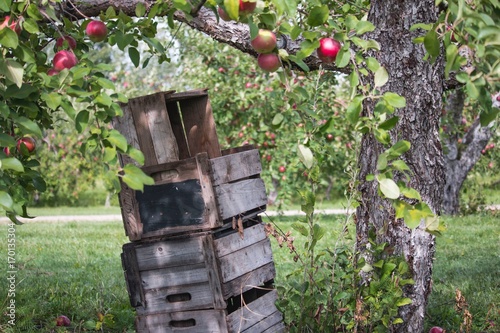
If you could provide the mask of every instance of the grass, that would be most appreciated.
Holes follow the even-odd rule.
[[[127,242],[121,222],[57,222],[38,222],[16,227],[16,263],[18,271],[16,278],[16,326],[14,330],[6,327],[8,317],[0,316],[0,332],[80,332],[93,330],[104,322],[101,332],[133,332],[134,312],[130,306],[120,260],[121,246]],[[434,267],[434,283],[427,314],[427,325],[439,325],[451,332],[458,331],[462,318],[454,309],[455,290],[459,289],[465,297],[473,317],[474,328],[471,332],[500,332],[500,238],[499,217],[492,215],[474,215],[461,218],[445,219],[449,230],[437,240],[437,252]],[[295,265],[287,249],[278,249],[273,241],[278,285]],[[329,245],[336,240],[342,224],[339,217],[325,217],[320,221],[329,231],[322,240],[323,245]],[[2,313],[6,312],[8,284],[3,277],[0,281],[0,301]],[[54,320],[61,313],[72,319],[72,326],[67,330],[54,327]],[[0,244],[0,260],[4,272],[7,271],[7,243],[3,240]],[[290,229],[290,225],[296,218],[274,218],[285,231]],[[7,240],[7,224],[0,224],[0,239]],[[301,247],[300,238],[294,244]]]

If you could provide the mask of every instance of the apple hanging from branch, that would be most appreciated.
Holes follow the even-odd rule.
[[[324,62],[325,63],[330,63],[334,62],[338,53],[341,48],[341,44],[337,41],[334,39],[326,37],[327,38],[324,38],[320,39],[320,45],[317,51],[318,58]]]
[[[53,59],[53,68],[57,71],[61,71],[66,68],[70,69],[78,63],[78,59],[72,51],[63,50],[56,53]]]
[[[105,24],[101,21],[95,20],[91,20],[86,27],[86,33],[90,40],[94,42],[100,42],[106,39],[107,35],[107,28]]]
[[[270,53],[266,54],[259,54],[258,59],[257,57],[258,66],[262,69],[267,72],[273,72],[277,71],[280,67],[281,63],[280,59],[278,55],[274,53]]]
[[[259,29],[258,33],[255,38],[251,40],[251,44],[255,51],[259,53],[268,53],[272,52],[275,48],[277,43],[276,36],[272,31],[264,29]]]

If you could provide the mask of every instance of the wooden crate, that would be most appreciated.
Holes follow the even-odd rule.
[[[136,317],[136,331],[139,333],[163,333],[178,332],[205,333],[209,332],[218,333],[276,333],[285,332],[285,327],[283,321],[282,315],[278,310],[275,305],[277,298],[277,293],[275,289],[269,290],[257,289],[240,296],[238,300],[239,306],[235,309],[231,311],[225,310],[211,310],[189,311],[169,313],[169,312],[144,315],[140,315]]]
[[[267,202],[267,196],[264,182],[259,176],[261,169],[259,152],[251,146],[246,146],[236,150],[223,151],[226,155],[208,160],[207,153],[199,153],[194,158],[190,158],[180,161],[160,164],[142,168],[146,173],[153,176],[159,173],[171,175],[168,179],[164,176],[162,180],[157,180],[154,185],[145,187],[143,192],[133,190],[124,184],[119,195],[125,231],[131,241],[166,235],[182,234],[181,233],[219,228],[232,221],[232,217],[247,219],[252,217],[265,210]]]
[[[204,232],[175,237],[170,237],[148,242],[134,242],[123,245],[122,261],[131,305],[135,308],[138,315],[195,310],[212,309],[219,310],[228,308],[228,299],[236,297],[257,286],[261,286],[274,279],[276,273],[273,261],[270,242],[266,235],[260,219],[256,219],[257,225],[247,221],[248,227],[243,230],[243,238],[236,232]]]
[[[122,105],[124,115],[114,120],[114,127],[124,135],[132,146],[142,151],[145,157],[143,171],[155,178],[155,185],[145,187],[144,192],[138,192],[131,189],[123,182],[119,196],[125,231],[131,241],[166,235],[170,235],[200,230],[208,230],[220,227],[231,220],[233,216],[251,217],[264,210],[267,202],[264,182],[259,177],[261,166],[259,152],[251,146],[242,147],[221,151],[218,141],[212,111],[206,89],[182,93],[164,92],[132,99],[126,105]],[[135,162],[125,155],[119,155],[122,165]]]

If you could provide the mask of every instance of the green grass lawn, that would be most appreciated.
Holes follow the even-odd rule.
[[[16,263],[18,271],[16,275],[16,327],[12,329],[7,328],[7,316],[0,317],[0,332],[65,332],[64,328],[55,329],[54,319],[63,313],[73,321],[67,332],[78,332],[94,330],[103,322],[102,332],[133,332],[134,312],[130,306],[120,260],[121,246],[127,242],[121,222],[57,222],[35,222],[16,227]],[[439,325],[446,328],[449,332],[458,331],[462,318],[454,310],[455,289],[459,288],[469,304],[469,310],[473,316],[475,332],[500,332],[500,217],[477,215],[461,218],[447,219],[448,231],[437,240],[437,251],[434,269],[434,284],[427,315],[429,325]],[[278,285],[294,264],[286,249],[277,249],[274,243]],[[0,224],[0,260],[2,271],[7,273],[7,224]],[[321,241],[328,246],[327,240],[335,240],[342,222],[340,217],[322,218],[322,223],[330,230],[328,236]],[[5,277],[0,282],[1,313],[7,312],[7,302],[11,299],[7,297],[8,283]],[[284,230],[288,230],[293,218],[282,218],[278,223]],[[300,239],[295,244],[300,247]]]

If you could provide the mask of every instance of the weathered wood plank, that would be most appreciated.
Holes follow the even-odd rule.
[[[123,111],[123,116],[113,118],[112,122],[113,128],[120,132],[126,139],[128,143],[133,147],[140,150],[140,147],[134,123],[133,117],[128,104],[122,104],[121,107]],[[118,154],[120,164],[122,167],[127,164],[134,164],[138,166],[138,163],[127,155]]]
[[[217,307],[214,301],[214,295],[207,283],[199,283],[201,284],[196,284],[173,286],[157,289],[152,289],[145,292],[145,302],[146,306],[141,306],[135,308],[138,315],[142,315],[163,312],[172,312],[207,309],[223,309],[226,307]]]
[[[275,279],[276,273],[274,262],[270,262],[254,270],[240,276],[228,282],[222,284],[222,294],[225,299],[241,294],[257,286],[260,286],[269,281]]]
[[[257,149],[251,150],[229,155],[211,159],[210,161],[212,169],[214,186],[235,181],[241,179],[260,174],[262,172],[262,168],[259,153]]]
[[[130,188],[120,179],[121,189],[119,195],[119,199],[125,232],[131,241],[141,239],[142,233],[142,223],[140,222],[138,206],[137,202],[135,198],[135,191]]]
[[[266,332],[273,333],[284,332],[283,330],[285,327],[283,321],[283,317],[282,315],[278,310],[267,317],[258,322],[254,325],[249,327],[240,333],[245,333]]]
[[[219,258],[220,264],[222,282],[225,283],[237,278],[260,267],[272,262],[273,258],[269,239],[265,239],[252,245],[241,249],[225,256]]]
[[[184,129],[184,125],[182,121],[180,111],[178,105],[178,100],[171,101],[167,95],[166,97],[166,106],[172,127],[173,133],[176,138],[178,147],[179,156],[179,160],[185,159],[191,157],[187,143],[186,135]]]
[[[123,248],[123,252],[121,255],[122,264],[130,302],[132,307],[143,306],[145,305],[144,300],[145,299],[144,292],[142,285],[137,281],[140,281],[140,271],[138,266],[138,262],[135,250],[132,248],[124,246]]]
[[[233,233],[217,239],[214,242],[215,246],[216,256],[219,258],[232,253],[246,247],[254,244],[267,238],[263,224],[257,224],[250,227],[244,229],[244,236],[245,237],[241,238],[239,233],[235,232]]]
[[[215,247],[213,241],[213,236],[203,238],[203,251],[205,262],[207,269],[209,285],[212,291],[214,307],[216,309],[225,309],[227,306],[226,302],[222,294],[222,282],[220,276],[218,262],[217,258],[215,254]]]
[[[138,266],[141,271],[152,270],[169,267],[173,267],[191,264],[198,264],[204,262],[204,250],[203,245],[204,239],[211,236],[203,235],[201,236],[169,239],[143,244],[130,243],[125,245],[124,248],[134,248],[138,262]]]
[[[136,329],[137,333],[175,333],[179,332],[200,333],[227,333],[227,328],[225,320],[225,312],[222,310],[202,310],[200,311],[168,312],[151,315],[136,317]]]
[[[204,263],[198,264],[163,268],[154,270],[150,270],[141,272],[141,279],[143,288],[145,292],[151,289],[162,288],[171,285],[170,286],[202,283],[206,283],[208,286],[208,270]]]
[[[164,175],[161,181],[154,182],[158,184],[174,182],[179,182],[191,179],[199,179],[199,175],[197,163],[196,158],[189,158],[183,160],[142,167],[143,172],[149,175],[153,175],[156,173],[161,173]],[[169,175],[168,177],[165,175]]]
[[[250,150],[256,149],[254,145],[250,144],[249,144],[247,145],[246,145],[235,147],[228,148],[221,151],[221,155],[224,156],[231,154],[234,154]]]
[[[275,305],[277,298],[277,294],[276,290],[272,290],[259,298],[245,305],[236,311],[227,316],[228,330],[231,333],[243,332],[253,326],[257,323],[272,315],[274,313],[278,311]],[[247,332],[260,332],[256,330],[251,330]]]
[[[212,228],[222,226],[224,220],[219,218],[219,213],[217,207],[217,203],[216,194],[212,185],[211,170],[207,153],[200,153],[195,156],[197,164],[202,195],[204,200],[205,205],[204,220],[207,227]]]
[[[187,99],[180,99],[179,103],[189,148],[190,155],[195,156],[196,154],[206,152],[210,158],[213,158],[221,156],[220,146],[219,144],[212,110],[208,95],[201,95],[198,97],[194,97]],[[172,94],[172,100],[180,95]]]
[[[220,215],[223,220],[243,213],[259,207],[265,207],[267,203],[267,198],[264,181],[259,178],[254,179],[246,179],[235,183],[223,184],[214,187],[216,192]]]

